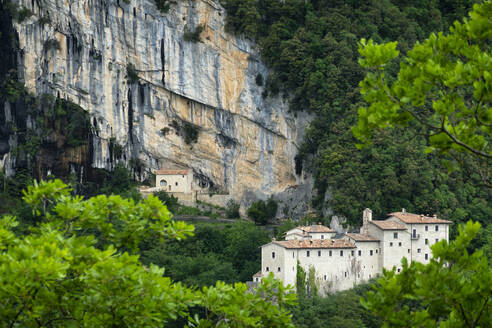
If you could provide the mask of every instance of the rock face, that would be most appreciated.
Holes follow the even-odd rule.
[[[253,43],[226,33],[224,29],[226,13],[217,0],[200,0],[178,1],[165,15],[157,9],[153,0],[130,0],[128,4],[122,0],[19,0],[17,5],[26,7],[33,12],[33,16],[14,26],[18,33],[20,51],[19,72],[28,90],[39,95],[47,93],[74,102],[89,112],[96,131],[92,137],[92,167],[111,170],[115,164],[110,155],[110,142],[123,146],[122,162],[129,163],[131,159],[139,159],[147,171],[163,168],[192,168],[196,177],[240,199],[246,191],[261,195],[280,193],[292,186],[304,183],[295,175],[294,160],[304,127],[309,119],[305,115],[296,118],[288,112],[288,104],[279,98],[262,98],[263,88],[256,84],[255,79],[260,74],[265,78],[268,74]],[[195,31],[199,25],[203,27],[199,42],[186,41],[183,37],[187,32]],[[184,126],[199,132],[196,143],[186,144]]]

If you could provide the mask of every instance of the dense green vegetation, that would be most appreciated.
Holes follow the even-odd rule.
[[[143,327],[168,326],[180,318],[189,325],[201,327],[294,327],[286,306],[293,303],[296,296],[270,275],[258,289],[258,293],[247,293],[247,285],[239,283],[229,285],[219,282],[210,287],[199,289],[187,287],[164,276],[164,269],[152,264],[143,266],[138,257],[139,246],[144,240],[155,239],[161,245],[165,240],[182,239],[193,234],[193,226],[171,220],[169,210],[154,196],[138,202],[123,199],[119,196],[99,196],[86,199],[70,195],[70,190],[59,180],[31,185],[24,194],[23,201],[37,219],[27,231],[19,231],[17,219],[8,215],[0,218],[0,323],[1,327]]]
[[[360,214],[365,207],[370,207],[377,218],[403,207],[418,213],[436,213],[440,216],[462,222],[471,219],[486,223],[492,214],[492,191],[479,185],[477,175],[466,170],[448,172],[449,167],[434,154],[425,154],[426,138],[419,125],[404,129],[374,132],[372,145],[362,150],[355,149],[356,141],[350,129],[357,121],[357,108],[365,104],[360,97],[358,85],[366,73],[359,65],[358,41],[363,38],[379,41],[398,41],[398,50],[405,54],[417,40],[424,40],[431,32],[445,30],[455,19],[462,19],[471,7],[472,1],[448,1],[442,0],[420,1],[351,1],[333,0],[329,1],[303,0],[269,1],[263,0],[222,0],[228,13],[227,20],[229,30],[256,40],[260,48],[262,58],[273,72],[266,80],[265,96],[279,93],[289,99],[292,111],[310,111],[316,115],[308,130],[297,160],[297,171],[308,170],[314,173],[317,193],[313,203],[319,209],[330,207],[335,214],[345,216],[351,224],[360,225]],[[397,72],[398,61],[387,66],[389,76]]]
[[[298,305],[290,307],[293,317],[293,321],[297,328],[323,328],[327,327],[340,328],[381,328],[381,321],[372,314],[360,304],[360,297],[365,296],[366,292],[371,288],[371,284],[359,285],[352,289],[324,297],[309,295],[304,297],[298,296]]]
[[[166,268],[166,273],[175,280],[182,281],[189,285],[200,286],[212,285],[218,280],[230,283],[240,281],[251,281],[254,273],[260,270],[261,259],[259,246],[268,243],[270,239],[267,231],[249,222],[239,221],[232,224],[213,223],[195,223],[195,235],[183,241],[172,241],[162,245],[156,245],[153,240],[142,246],[142,260],[144,264],[153,263]]]
[[[270,197],[267,201],[261,200],[256,201],[251,204],[247,211],[248,217],[252,218],[256,224],[265,225],[269,222],[268,221],[274,218],[277,212],[278,206],[277,202]]]

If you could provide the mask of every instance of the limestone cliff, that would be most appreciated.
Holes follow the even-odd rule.
[[[294,160],[307,118],[296,118],[288,112],[288,104],[280,98],[262,98],[262,88],[254,82],[258,74],[266,77],[268,72],[259,59],[259,54],[253,42],[225,33],[225,12],[217,0],[199,0],[177,1],[165,15],[157,9],[153,0],[67,0],[18,0],[14,2],[31,10],[33,15],[21,23],[15,23],[20,51],[18,59],[19,73],[28,90],[36,94],[51,94],[74,102],[90,113],[95,133],[91,137],[91,166],[111,170],[115,164],[110,149],[111,143],[123,146],[122,161],[127,163],[132,159],[139,159],[147,171],[169,167],[191,167],[196,178],[206,181],[240,199],[243,195],[280,193],[303,182],[295,175]],[[196,143],[187,144],[180,128],[186,123],[199,132]],[[186,32],[193,31],[199,26],[203,27],[199,42],[186,41],[183,37]]]

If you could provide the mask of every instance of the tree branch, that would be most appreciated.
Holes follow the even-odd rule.
[[[471,147],[458,139],[445,128],[444,124],[444,120],[442,120],[441,128],[443,132],[447,134],[452,140],[455,143],[468,150],[478,156],[484,157],[490,159],[492,159],[492,155],[485,153]]]

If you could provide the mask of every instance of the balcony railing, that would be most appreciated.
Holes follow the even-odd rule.
[[[411,237],[412,240],[418,240],[420,238],[420,234],[412,234]]]

